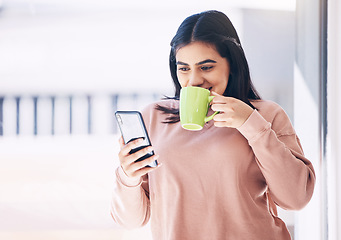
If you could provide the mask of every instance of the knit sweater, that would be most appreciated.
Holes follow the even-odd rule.
[[[243,125],[236,129],[215,127],[213,121],[208,122],[201,131],[189,131],[182,128],[179,122],[174,124],[162,123],[168,116],[155,109],[155,103],[144,108],[143,116],[156,154],[160,155],[158,162],[164,164],[160,168],[147,174],[138,183],[127,177],[120,167],[116,170],[116,179],[111,211],[115,222],[129,228],[142,226],[150,220],[153,239],[158,240],[205,240],[209,239],[220,240],[287,240],[291,238],[285,224],[277,215],[276,205],[284,209],[295,210],[303,208],[309,201],[313,193],[315,181],[315,174],[311,162],[305,158],[299,140],[285,111],[276,102],[257,100],[252,103],[256,108]],[[169,107],[178,107],[178,100],[166,100],[157,103]]]

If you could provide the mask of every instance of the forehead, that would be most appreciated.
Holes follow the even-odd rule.
[[[216,60],[222,59],[222,58],[216,49],[214,45],[208,43],[200,42],[193,42],[191,43],[186,45],[178,49],[176,53],[176,60],[188,63],[196,63],[205,60],[209,59]]]

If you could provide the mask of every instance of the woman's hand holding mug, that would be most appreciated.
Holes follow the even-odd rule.
[[[217,127],[224,127],[237,128],[243,125],[246,120],[247,120],[254,110],[248,105],[242,101],[238,99],[231,97],[226,97],[218,94],[214,92],[210,92],[214,97],[211,103],[211,109],[214,111],[219,111],[219,114],[215,115],[213,119],[215,121],[214,124]]]
[[[180,94],[180,121],[183,128],[188,130],[197,131],[202,129],[205,123],[213,119],[215,127],[222,127],[239,128],[247,120],[254,110],[248,105],[242,101],[236,98],[223,96],[203,88],[190,86],[192,87],[182,87]],[[212,110],[215,111],[211,116],[206,116],[210,105]]]

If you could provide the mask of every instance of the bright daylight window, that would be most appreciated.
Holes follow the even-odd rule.
[[[139,230],[125,231],[114,225],[109,213],[109,209],[116,158],[118,134],[113,115],[115,110],[140,109],[150,102],[158,100],[164,95],[172,95],[173,91],[168,66],[169,43],[181,21],[190,14],[210,9],[216,9],[224,12],[230,17],[240,35],[250,66],[253,80],[262,97],[279,103],[293,119],[293,93],[295,46],[295,1],[254,1],[248,0],[222,1],[214,0],[209,3],[202,1],[119,1],[79,1],[5,0],[0,2],[0,83],[0,142],[1,148],[0,159],[2,167],[0,171],[0,210],[2,217],[0,221],[0,239],[47,239],[57,235],[62,239],[72,239],[76,236],[85,239],[135,239],[134,236],[144,236],[147,240],[150,235],[148,226]],[[295,231],[293,214],[281,213],[291,232]]]

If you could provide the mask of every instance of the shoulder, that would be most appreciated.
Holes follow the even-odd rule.
[[[149,123],[154,122],[163,122],[167,116],[161,112],[162,111],[157,110],[157,106],[159,106],[169,108],[178,108],[179,106],[179,101],[171,99],[166,99],[168,100],[161,100],[150,104],[143,108],[142,113],[143,117],[145,122]]]
[[[171,99],[165,99],[167,100],[162,100],[155,102],[151,103],[145,107],[143,108],[142,112],[145,114],[150,113],[156,111],[156,107],[159,106],[170,108],[178,108],[179,106],[179,101]]]
[[[267,110],[274,110],[281,109],[281,106],[278,104],[272,101],[268,100],[252,100],[251,102],[257,109],[261,109],[266,111]]]
[[[276,129],[277,134],[282,134],[286,135],[295,133],[291,121],[288,116],[284,109],[278,104],[272,101],[268,100],[254,100],[256,101],[252,101],[252,103],[256,108],[260,115],[267,121],[271,123],[273,129]]]
[[[268,100],[255,100],[251,102],[261,115],[265,118],[275,118],[279,113],[279,115],[286,114],[283,108],[278,104],[272,101]]]

